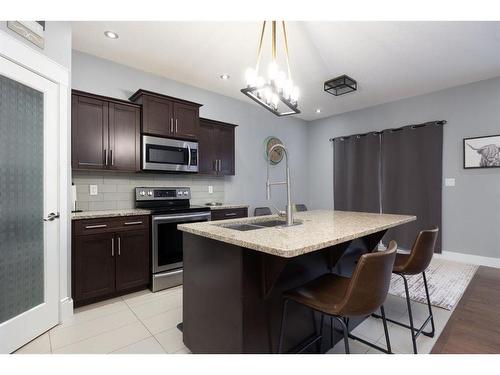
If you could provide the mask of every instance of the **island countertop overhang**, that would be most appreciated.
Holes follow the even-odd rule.
[[[300,220],[303,224],[289,227],[269,227],[248,231],[240,231],[224,227],[224,225],[241,223],[242,224],[275,219],[279,216],[254,217],[213,222],[203,222],[178,225],[178,229],[185,232],[280,257],[289,258],[301,255],[374,233],[378,232],[416,220],[416,216],[327,210],[314,210],[295,213],[295,220]]]

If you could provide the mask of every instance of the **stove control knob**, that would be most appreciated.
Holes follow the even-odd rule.
[[[147,196],[152,196],[153,194],[154,193],[150,190],[150,192],[149,190],[147,194],[149,195]]]
[[[139,195],[141,196],[145,196],[146,194],[144,190],[140,190],[142,191],[139,191]]]
[[[189,194],[187,190],[182,193],[186,196]]]

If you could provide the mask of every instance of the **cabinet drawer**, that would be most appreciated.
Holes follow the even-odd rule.
[[[125,230],[132,230],[149,229],[149,216],[127,216],[125,217],[102,218],[94,219],[75,220],[73,223],[74,235],[85,235],[101,233],[106,233]]]
[[[212,210],[211,213],[211,220],[213,221],[230,219],[239,218],[243,218],[248,217],[248,208],[236,208],[234,209],[224,209]]]

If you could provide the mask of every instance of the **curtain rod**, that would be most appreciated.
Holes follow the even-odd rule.
[[[353,134],[348,136],[343,136],[331,138],[329,138],[329,141],[332,142],[336,139],[339,138],[348,138],[354,136],[365,136],[369,134],[380,134],[383,132],[391,130],[401,130],[405,128],[420,127],[421,127],[434,124],[436,125],[440,125],[441,126],[446,124],[448,122],[445,120],[438,120],[436,121],[431,121],[419,124],[416,124],[408,125],[398,128],[393,128],[385,129],[381,131],[374,131],[366,133],[357,134]]]

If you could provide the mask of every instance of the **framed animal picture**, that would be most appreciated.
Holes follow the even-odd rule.
[[[464,169],[479,168],[491,168],[500,167],[500,135],[494,135],[490,136],[467,138],[463,139],[464,157]]]

